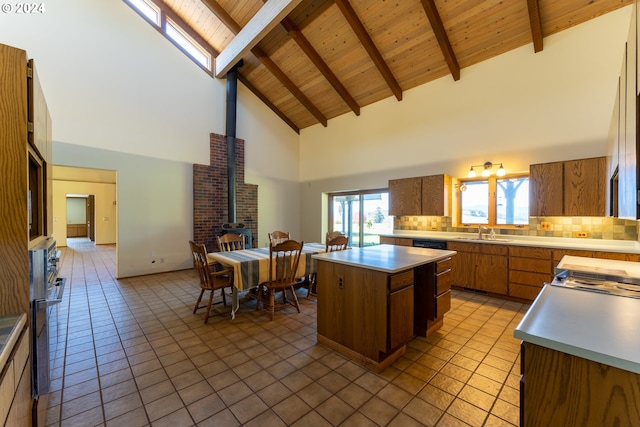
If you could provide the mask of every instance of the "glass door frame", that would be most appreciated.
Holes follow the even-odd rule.
[[[389,192],[388,188],[377,188],[379,189],[359,190],[328,193],[328,228],[329,232],[334,231],[333,227],[334,223],[334,197],[354,196],[358,196],[358,209],[359,213],[358,224],[358,246],[363,247],[365,222],[363,217],[364,213],[364,209],[365,195],[370,194],[388,193]],[[350,245],[353,245],[352,236],[348,236]]]

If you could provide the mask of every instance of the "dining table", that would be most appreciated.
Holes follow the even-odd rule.
[[[232,268],[234,272],[234,285],[232,288],[232,306],[231,315],[233,319],[239,307],[239,292],[252,289],[256,287],[261,283],[269,280],[269,269],[270,247],[261,247],[248,249],[223,252],[212,252],[207,254],[209,262],[217,262],[228,268]],[[304,243],[299,261],[297,273],[297,277],[307,277],[316,271],[316,262],[312,255],[325,252],[325,244],[319,243]]]

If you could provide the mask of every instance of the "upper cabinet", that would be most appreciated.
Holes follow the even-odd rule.
[[[637,64],[638,50],[637,38],[638,34],[638,27],[637,6],[634,1],[629,34],[622,60],[618,89],[607,141],[607,175],[608,185],[606,189],[607,197],[607,214],[616,217],[638,219],[638,153],[637,124],[638,102],[638,77],[639,69]]]
[[[421,215],[421,199],[422,183],[421,178],[409,178],[389,180],[389,215],[398,216]]]
[[[429,216],[451,216],[451,178],[446,174],[437,175],[422,177],[422,215]]]
[[[451,178],[447,175],[441,174],[430,176],[409,178],[389,180],[389,214],[395,216],[448,216],[451,212]]]
[[[530,216],[604,216],[606,201],[606,157],[601,157],[593,158],[531,165],[529,178],[530,188]]]

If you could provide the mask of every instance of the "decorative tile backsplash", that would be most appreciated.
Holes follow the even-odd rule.
[[[497,235],[513,235],[574,238],[579,237],[578,233],[585,234],[587,239],[626,240],[638,241],[640,221],[630,220],[609,217],[529,217],[529,228],[515,229],[494,229]],[[477,232],[477,228],[461,227],[455,227],[451,217],[412,216],[394,218],[394,230],[401,230],[461,232]],[[542,223],[545,223],[545,229],[543,229]]]

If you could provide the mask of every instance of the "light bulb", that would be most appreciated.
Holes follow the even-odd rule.
[[[472,168],[474,167],[471,167],[468,173],[468,177],[471,178],[476,177],[476,173],[474,169]]]
[[[505,176],[506,172],[506,171],[502,165],[502,163],[496,173],[496,175],[500,177]]]
[[[490,170],[488,169],[484,169],[481,174],[484,177],[489,177],[490,175]]]

